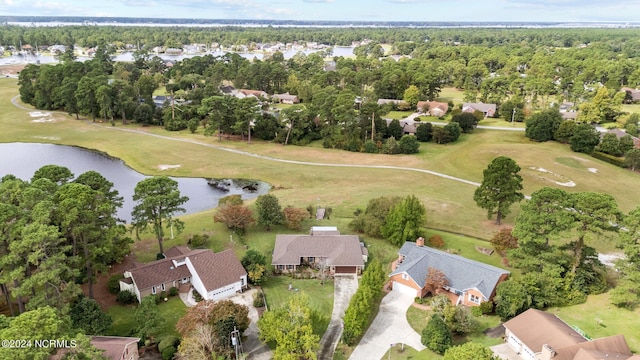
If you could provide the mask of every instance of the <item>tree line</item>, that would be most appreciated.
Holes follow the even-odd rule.
[[[133,63],[112,63],[110,56],[119,46],[114,38],[103,36],[96,44],[96,54],[93,59],[84,63],[73,62],[73,50],[61,55],[60,65],[30,65],[21,72],[19,81],[22,100],[41,109],[57,109],[106,121],[133,121],[145,125],[159,125],[171,130],[189,129],[195,133],[201,126],[206,134],[223,134],[246,137],[251,131],[256,138],[283,143],[303,145],[320,138],[325,147],[370,152],[393,152],[396,146],[382,147],[389,137],[400,142],[402,135],[389,130],[383,118],[391,109],[388,105],[379,106],[375,100],[411,98],[411,102],[436,99],[443,87],[450,86],[464,90],[464,101],[496,103],[502,116],[521,121],[539,109],[547,108],[551,102],[563,100],[576,102],[585,121],[611,121],[622,114],[612,104],[613,99],[596,90],[601,84],[615,93],[623,86],[634,87],[640,83],[640,70],[635,60],[640,52],[632,30],[575,29],[551,32],[543,29],[499,31],[452,29],[445,30],[385,29],[388,38],[380,39],[392,43],[392,51],[412,56],[399,61],[379,56],[379,42],[373,41],[355,49],[356,58],[334,57],[335,71],[325,71],[325,53],[297,54],[288,60],[278,51],[263,60],[248,60],[236,54],[198,56],[177,62],[170,68],[145,45],[134,52]],[[265,110],[254,104],[223,96],[219,87],[224,84],[274,93],[288,92],[298,96],[303,103],[290,111],[274,112]],[[159,107],[153,105],[153,95],[159,88],[176,100]],[[341,34],[333,29],[304,29],[300,33],[319,35],[312,41],[320,41],[323,32]],[[50,29],[28,28],[19,31],[73,31],[73,26]],[[284,35],[277,29],[241,29],[240,34],[254,31]],[[442,131],[434,128],[436,143],[447,137]],[[418,34],[398,40],[395,34]],[[108,27],[97,27],[88,31],[109,31]],[[363,33],[376,33],[381,30],[363,29]],[[201,29],[192,33],[207,32]]]

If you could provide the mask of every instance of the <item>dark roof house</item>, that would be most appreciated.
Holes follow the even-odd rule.
[[[457,295],[457,303],[473,306],[491,300],[498,284],[509,276],[510,272],[505,270],[457,255],[438,250],[424,245],[424,239],[420,238],[415,242],[406,242],[399,251],[399,259],[394,263],[394,267],[390,276],[394,290],[398,290],[422,297],[426,295],[425,284],[429,268],[434,268],[445,274],[449,284],[444,289]]]
[[[472,113],[476,111],[479,111],[483,113],[485,117],[494,117],[497,109],[497,104],[474,103],[464,103],[462,109],[463,112],[468,112]]]

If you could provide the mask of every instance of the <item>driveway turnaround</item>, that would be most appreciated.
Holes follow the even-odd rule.
[[[362,339],[352,354],[349,359],[354,360],[379,360],[384,356],[392,345],[399,344],[404,344],[410,346],[419,351],[424,350],[425,346],[421,342],[421,337],[409,324],[406,318],[406,313],[409,307],[413,303],[414,299],[411,295],[404,294],[397,291],[390,291],[382,300],[378,314]]]
[[[345,311],[351,298],[355,293],[358,286],[358,282],[355,275],[336,275],[334,279],[334,304],[331,319],[328,327],[320,342],[320,349],[318,355],[318,360],[329,360],[333,359],[333,354],[343,331],[343,319]]]

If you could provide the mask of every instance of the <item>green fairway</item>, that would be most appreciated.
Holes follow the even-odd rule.
[[[12,105],[9,100],[18,93],[15,79],[0,79],[0,86],[0,124],[3,128],[0,141],[46,142],[81,146],[99,150],[124,160],[129,166],[145,174],[159,174],[175,176],[256,178],[269,182],[276,188],[273,192],[283,204],[301,207],[319,202],[334,209],[334,218],[351,218],[356,208],[364,208],[371,198],[386,195],[406,196],[414,193],[427,207],[427,226],[489,239],[498,229],[472,201],[474,186],[417,171],[312,165],[277,162],[268,158],[311,162],[315,164],[335,164],[382,165],[434,171],[476,182],[481,182],[483,170],[494,157],[502,155],[512,157],[522,168],[524,192],[528,194],[544,186],[560,187],[568,191],[607,191],[615,197],[623,211],[631,211],[640,195],[640,186],[619,186],[638,183],[637,175],[581,154],[571,152],[566,145],[550,142],[542,144],[529,141],[519,132],[495,131],[477,129],[471,134],[464,134],[457,143],[442,145],[423,143],[418,155],[375,155],[309,147],[286,146],[263,142],[218,141],[216,137],[203,137],[201,128],[195,135],[187,131],[168,132],[158,127],[122,126],[118,121],[115,126],[80,120],[63,113],[53,113],[51,122],[34,122],[28,112]],[[573,158],[583,167],[567,166],[556,158]],[[219,147],[258,154],[262,157],[248,156],[223,150]],[[181,164],[179,168],[162,171],[158,168],[163,164]],[[519,207],[514,205],[512,213],[504,221],[512,224]],[[210,212],[204,224],[211,224]],[[574,187],[558,185],[574,182]],[[549,173],[540,172],[539,168],[547,169]]]

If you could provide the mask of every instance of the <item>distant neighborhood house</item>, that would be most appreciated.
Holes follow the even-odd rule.
[[[472,113],[476,111],[479,111],[483,113],[485,118],[490,117],[495,117],[496,113],[497,106],[496,104],[474,103],[464,103],[462,107],[462,111],[465,112]]]
[[[425,114],[429,114],[430,116],[439,117],[446,115],[449,107],[447,103],[432,101],[419,101],[417,104],[417,111]]]
[[[491,301],[495,294],[497,285],[508,278],[510,272],[502,269],[456,255],[425,246],[423,237],[413,242],[406,242],[398,252],[399,258],[392,265],[392,271],[389,276],[393,291],[399,291],[415,297],[423,297],[427,295],[426,280],[430,267],[439,270],[447,277],[448,285],[436,292],[441,293],[447,292],[453,295],[448,296],[457,304],[461,304],[469,306],[477,306],[484,302]]]
[[[625,131],[617,128],[615,128],[607,131],[603,133],[599,133],[602,138],[605,134],[613,134],[619,139],[626,136],[630,136],[633,141],[634,145],[634,148],[640,148],[640,138],[627,134]]]
[[[300,102],[298,96],[296,95],[292,95],[287,92],[288,93],[280,94],[275,94],[272,96],[272,100],[285,104],[295,104]]]
[[[146,296],[158,294],[167,291],[171,288],[190,283],[194,290],[198,292],[204,300],[214,300],[221,299],[241,291],[247,287],[247,273],[231,249],[216,253],[208,249],[192,250],[185,246],[177,246],[169,249],[165,253],[166,258],[136,267],[124,272],[124,279],[120,281],[120,289],[130,291],[135,294],[139,302]]]
[[[391,99],[378,99],[377,102],[378,105],[392,105],[399,108],[400,107],[406,107],[407,109],[411,106],[410,105],[409,103],[403,100]]]
[[[318,268],[324,267],[332,274],[360,274],[363,270],[368,257],[368,251],[357,235],[341,235],[336,227],[326,226],[314,226],[311,230],[309,235],[301,235],[277,234],[272,259],[272,264],[277,272],[295,272],[306,266]]]
[[[593,340],[589,340],[555,315],[535,309],[530,309],[504,323],[506,341],[522,359],[529,360],[596,360],[603,359],[640,360],[640,356],[632,354],[623,335],[616,335]]]

